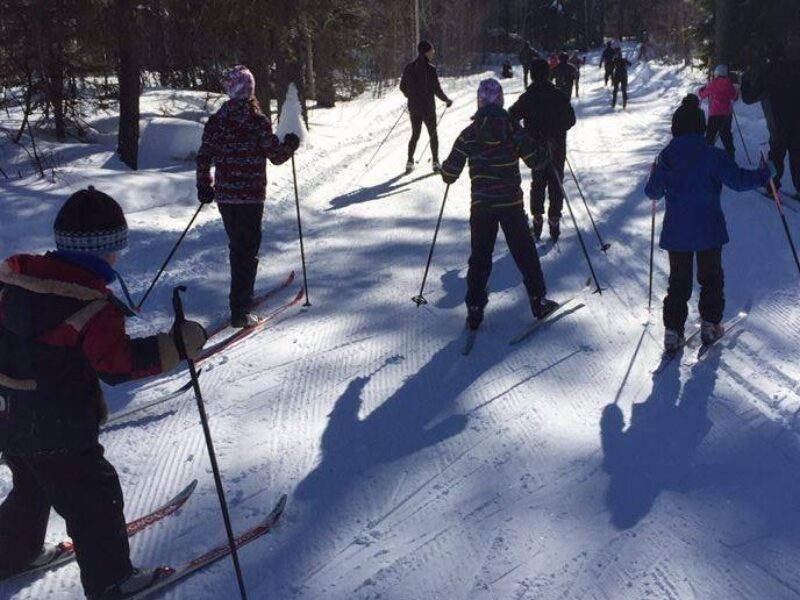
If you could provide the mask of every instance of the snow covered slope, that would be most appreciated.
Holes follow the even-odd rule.
[[[700,84],[697,74],[675,66],[652,64],[632,68],[628,111],[613,111],[597,66],[584,67],[569,155],[604,237],[613,244],[606,257],[600,251],[572,182],[566,188],[605,291],[544,327],[524,344],[509,347],[508,340],[532,321],[523,288],[501,235],[498,241],[487,316],[472,355],[462,358],[465,276],[469,247],[469,181],[465,176],[451,189],[427,288],[428,305],[418,309],[409,299],[417,293],[444,189],[441,179],[429,176],[429,152],[410,176],[401,175],[410,128],[404,118],[370,167],[364,166],[404,107],[399,91],[311,113],[312,151],[297,154],[312,308],[290,312],[285,319],[206,364],[202,381],[236,527],[242,528],[264,516],[281,491],[290,495],[286,517],[276,533],[247,547],[241,555],[251,598],[315,600],[532,599],[786,599],[800,597],[800,483],[795,415],[800,408],[800,316],[798,278],[775,208],[756,192],[724,195],[732,241],[725,251],[729,316],[750,300],[754,308],[745,326],[695,368],[689,352],[653,381],[662,332],[658,308],[646,314],[650,208],[642,190],[652,159],[669,139],[669,117],[683,95]],[[131,248],[119,266],[137,299],[195,208],[193,165],[179,162],[130,174],[112,158],[113,145],[62,147],[62,177],[53,185],[30,178],[2,183],[0,254],[46,249],[57,205],[71,191],[92,182],[124,202],[132,229]],[[195,477],[200,487],[180,515],[144,532],[131,543],[135,563],[151,565],[187,559],[224,537],[193,399],[187,395],[113,427],[101,438],[121,475],[129,516],[137,516]],[[215,208],[206,208],[133,329],[143,332],[170,325],[170,286],[188,284],[187,311],[207,321],[226,310],[228,274],[225,234]],[[270,166],[259,284],[266,288],[300,267],[290,168]],[[570,221],[564,221],[561,245],[541,257],[550,294],[556,300],[576,292],[589,274]],[[0,598],[81,598],[76,565],[0,587]],[[488,73],[442,82],[455,103],[441,124],[442,158],[475,109],[475,89]],[[172,599],[236,597],[230,563],[220,563],[163,596]],[[116,412],[148,402],[185,382],[185,373],[109,392]],[[753,154],[766,136],[759,107],[737,107]],[[622,458],[604,462],[600,433],[610,440],[620,413],[626,423]],[[656,253],[656,307],[666,288],[666,255]],[[509,104],[523,85],[516,79],[504,83]],[[792,232],[800,238],[800,214],[788,212]],[[1,471],[0,497],[11,487],[8,471]],[[56,516],[49,537],[59,539],[64,527]]]

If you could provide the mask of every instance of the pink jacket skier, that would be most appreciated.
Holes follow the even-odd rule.
[[[733,104],[739,97],[739,92],[727,75],[727,70],[725,76],[717,76],[708,84],[699,90],[699,95],[701,99],[709,98],[709,116],[732,116]]]

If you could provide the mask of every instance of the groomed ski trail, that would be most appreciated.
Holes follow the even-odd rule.
[[[508,340],[533,321],[519,276],[499,235],[484,325],[471,356],[461,356],[468,244],[469,181],[465,174],[451,190],[426,290],[430,304],[418,309],[409,299],[418,288],[444,187],[439,177],[428,177],[430,151],[412,174],[402,176],[410,127],[404,118],[366,172],[362,169],[404,104],[396,89],[383,99],[361,98],[328,111],[311,111],[312,148],[296,156],[313,308],[296,312],[205,365],[201,381],[237,532],[259,521],[270,498],[289,492],[288,510],[275,534],[242,549],[243,568],[251,596],[293,599],[586,599],[800,598],[794,570],[800,554],[798,455],[790,416],[800,405],[800,310],[796,308],[797,282],[774,209],[756,198],[724,194],[732,241],[725,251],[729,308],[755,297],[748,324],[697,370],[673,363],[655,387],[649,373],[661,357],[659,311],[646,315],[650,204],[641,191],[651,160],[667,140],[670,113],[697,78],[675,66],[632,67],[628,111],[610,111],[610,89],[602,86],[601,71],[591,64],[582,69],[581,100],[574,100],[579,122],[570,135],[570,156],[605,239],[614,243],[606,258],[599,252],[573,184],[565,183],[605,293],[588,296],[583,309],[542,329],[527,343],[509,347]],[[169,482],[197,477],[200,486],[181,517],[137,536],[132,545],[136,565],[176,563],[202,552],[223,531],[193,400],[188,393],[164,408],[108,433],[102,440],[121,474],[129,515],[151,504]],[[604,407],[616,398],[629,426],[632,403],[684,407],[705,396],[708,403],[698,414],[714,424],[693,453],[693,466],[677,486],[660,486],[636,519],[606,498],[616,480],[602,469],[600,418]],[[225,309],[227,259],[218,215],[210,210],[151,303],[153,314],[168,324],[168,287],[188,282],[187,310],[194,316]],[[300,265],[288,168],[271,166],[260,282],[272,281]],[[589,274],[569,219],[563,220],[561,250],[541,256],[549,293],[556,301],[578,291]],[[442,159],[475,109],[475,88],[486,73],[442,82],[454,102],[439,130]],[[81,596],[75,566],[51,573],[31,585],[0,586],[0,596],[16,599]],[[229,565],[220,563],[198,574],[163,596],[171,599],[225,597],[236,591]],[[121,409],[133,394],[141,403],[184,382],[177,376],[112,395],[112,409]],[[666,284],[666,256],[657,254],[655,307]],[[745,129],[761,136],[755,106],[739,112]],[[140,227],[157,228],[158,211],[137,216]],[[502,81],[510,104],[522,82]],[[146,281],[146,266],[133,265],[135,282]],[[194,189],[191,170],[185,175],[187,195]],[[629,471],[658,464],[632,462]],[[527,205],[529,175],[522,176]]]

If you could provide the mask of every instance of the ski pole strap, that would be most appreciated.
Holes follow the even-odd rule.
[[[127,304],[133,313],[135,315],[139,313],[140,309],[136,307],[125,282],[120,273],[112,269],[119,283]]]

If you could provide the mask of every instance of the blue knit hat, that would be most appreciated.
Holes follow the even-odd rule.
[[[97,191],[92,185],[88,189],[77,191],[67,200],[60,210],[54,222],[54,233],[57,250],[91,254],[100,256],[117,252],[127,247],[128,226],[123,211],[117,202],[107,194]]]

